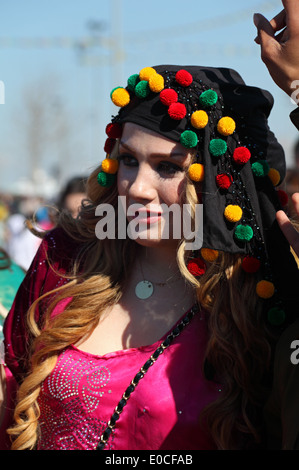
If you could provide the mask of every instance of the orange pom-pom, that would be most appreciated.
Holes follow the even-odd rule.
[[[280,182],[280,173],[275,169],[274,168],[270,168],[268,175],[270,179],[272,182],[273,186],[278,186],[278,185]]]
[[[232,118],[228,117],[224,117],[219,120],[217,127],[218,132],[223,135],[226,136],[233,134],[233,133],[235,130],[236,126],[235,122]]]
[[[101,163],[102,170],[106,173],[111,174],[115,174],[118,170],[118,164],[119,164],[118,160],[107,158]]]
[[[264,299],[268,299],[270,298],[274,295],[275,289],[274,284],[271,282],[266,280],[262,280],[258,282],[256,288],[256,292],[258,296]]]
[[[139,74],[140,80],[142,80],[149,81],[151,77],[152,77],[158,73],[151,67],[146,67],[141,70],[140,70]]]
[[[153,74],[149,79],[149,86],[152,92],[159,93],[164,89],[164,79],[162,75],[158,74]]]
[[[191,116],[191,123],[193,127],[197,129],[201,129],[205,127],[208,123],[208,115],[205,111],[201,110],[196,110]]]
[[[130,101],[130,95],[128,91],[126,89],[119,87],[114,90],[111,95],[111,99],[114,104],[119,107],[124,107],[128,105]]]
[[[204,167],[203,165],[198,163],[193,163],[189,168],[188,172],[189,176],[192,181],[199,182],[203,181],[204,175]]]
[[[225,218],[230,222],[235,222],[239,221],[242,217],[243,212],[240,206],[236,205],[228,205],[225,209],[224,214]]]
[[[208,262],[213,262],[218,258],[219,254],[218,250],[211,249],[207,248],[202,248],[201,251],[201,255],[204,260]]]

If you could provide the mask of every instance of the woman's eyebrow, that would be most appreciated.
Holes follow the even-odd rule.
[[[149,155],[152,158],[172,158],[176,158],[185,159],[187,156],[182,153],[179,149],[174,148],[170,153],[166,152],[167,153],[159,152],[154,152]],[[135,155],[136,151],[127,144],[123,143],[125,142],[120,141],[119,146],[119,147],[123,147],[126,150]]]

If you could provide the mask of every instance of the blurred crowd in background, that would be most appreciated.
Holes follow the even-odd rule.
[[[24,277],[33,259],[42,239],[32,233],[28,227],[28,222],[33,223],[34,228],[40,231],[48,231],[55,227],[59,211],[66,210],[70,212],[73,217],[77,216],[82,201],[86,196],[86,184],[87,178],[83,175],[74,177],[65,183],[65,185],[57,196],[50,200],[37,196],[17,195],[0,192],[0,341],[3,336],[2,332],[4,320],[10,308],[18,288]]]

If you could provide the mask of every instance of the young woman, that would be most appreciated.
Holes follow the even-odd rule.
[[[287,243],[277,225],[275,217],[284,195],[275,188],[284,179],[285,165],[283,151],[268,127],[267,118],[272,106],[272,97],[263,90],[246,86],[240,76],[232,70],[197,67],[159,66],[145,68],[130,77],[126,87],[114,89],[110,97],[121,110],[107,127],[106,158],[89,178],[86,199],[77,219],[62,213],[58,228],[46,235],[35,259],[18,293],[5,325],[6,371],[19,383],[13,422],[7,429],[14,449],[94,449],[133,450],[244,449],[264,446],[263,409],[271,387],[273,351],[277,338],[296,317],[298,270]],[[184,232],[186,218],[185,205],[192,216],[191,230]],[[198,206],[203,203],[203,218],[198,221]],[[196,236],[202,229],[203,236],[200,245]],[[169,213],[174,206],[178,212]]]

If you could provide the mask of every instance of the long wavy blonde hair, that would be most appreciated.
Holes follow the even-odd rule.
[[[110,203],[117,209],[117,189],[101,188],[97,182],[98,167],[90,176],[87,186],[88,199],[82,205],[79,218],[75,220],[62,212],[59,223],[70,236],[81,242],[82,249],[74,262],[72,272],[68,274],[69,282],[61,287],[45,294],[35,301],[28,312],[28,325],[34,337],[28,374],[20,386],[14,414],[14,424],[8,431],[11,437],[13,450],[35,449],[39,438],[39,410],[38,399],[42,383],[55,367],[58,356],[64,348],[91,334],[104,310],[118,302],[122,294],[123,281],[130,271],[138,246],[133,240],[96,240],[95,227],[99,219],[95,214],[95,208],[101,203]],[[186,269],[187,253],[183,239],[178,247],[177,260],[181,272],[196,290],[198,300],[208,313],[209,323],[209,339],[203,364],[215,373],[215,377],[221,382],[223,390],[218,399],[205,409],[204,418],[210,430],[211,435],[219,449],[238,449],[243,447],[240,435],[256,442],[260,440],[260,430],[254,413],[263,405],[267,392],[262,384],[268,372],[271,355],[271,349],[263,323],[261,307],[255,293],[256,279],[241,269],[239,256],[220,253],[216,262],[209,264],[206,273],[199,281]],[[44,316],[45,320],[40,330],[33,318],[37,304],[48,295],[52,300]],[[193,207],[198,201],[193,182],[187,181],[183,199]],[[72,300],[61,314],[51,318],[52,309],[63,299],[71,296]]]

